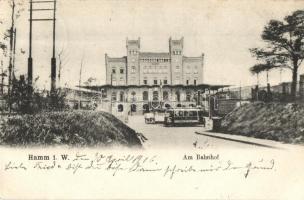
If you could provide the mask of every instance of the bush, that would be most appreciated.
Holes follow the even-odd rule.
[[[0,144],[15,145],[45,145],[64,144],[72,146],[107,146],[117,144],[127,146],[141,146],[141,143],[135,131],[109,113],[92,111],[66,111],[64,112],[47,112],[31,115],[19,115],[9,118],[6,122],[2,123],[0,139]]]
[[[273,103],[254,103],[250,104],[246,104],[239,107],[234,110],[223,119],[222,124],[221,130],[226,133],[242,135],[285,142],[290,143],[304,143],[304,122],[303,118],[304,112],[304,105],[295,104]]]
[[[19,79],[14,78],[12,82],[12,89],[10,97],[6,96],[6,101],[10,104],[12,111],[21,114],[30,114],[37,113],[43,111],[60,111],[66,109],[65,100],[65,94],[59,88],[52,94],[46,91],[40,92],[36,91],[33,87],[26,82],[25,78],[22,74]]]

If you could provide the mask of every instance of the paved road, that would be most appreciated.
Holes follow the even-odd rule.
[[[148,149],[163,148],[176,148],[199,148],[203,149],[210,148],[254,148],[268,148],[264,146],[268,145],[271,146],[273,145],[276,146],[278,142],[268,141],[262,140],[251,138],[244,137],[240,136],[232,136],[233,138],[237,138],[232,140],[219,137],[215,134],[206,131],[204,127],[199,125],[192,127],[166,127],[161,124],[144,124],[144,116],[130,116],[129,119],[128,125],[132,128],[141,133],[149,139],[144,143],[144,147]],[[257,146],[252,144],[257,141],[264,141],[261,143],[266,145]],[[237,141],[240,139],[242,141],[246,141],[247,143]],[[217,137],[211,137],[206,135],[211,135]],[[203,133],[201,134],[196,134],[195,132]]]
[[[196,143],[196,148],[204,148],[231,147],[236,148],[234,147],[247,148],[257,148],[253,145],[250,145],[237,142],[229,141],[221,139],[196,134],[195,132],[207,133],[204,127],[200,125],[195,126],[183,127],[185,126],[177,127],[166,127],[162,124],[145,124],[143,116],[133,116],[129,118],[128,125],[132,128],[141,133],[149,139],[144,143],[145,148],[166,148],[170,147],[183,148],[194,148]]]

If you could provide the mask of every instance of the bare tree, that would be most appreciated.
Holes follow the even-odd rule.
[[[68,62],[69,61],[68,56],[66,49],[66,47],[64,44],[58,54],[59,65],[58,70],[58,83],[59,87],[61,86],[61,82],[59,81],[61,81],[62,71],[64,67]]]

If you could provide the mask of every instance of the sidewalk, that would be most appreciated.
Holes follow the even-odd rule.
[[[208,131],[196,131],[195,134],[204,136],[211,137],[219,139],[228,140],[234,142],[243,143],[267,148],[282,149],[287,149],[292,147],[297,146],[301,148],[304,148],[304,145],[290,144],[280,142],[271,140],[261,139],[250,137],[245,136],[228,134],[216,132]]]

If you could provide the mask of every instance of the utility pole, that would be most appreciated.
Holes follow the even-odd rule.
[[[52,48],[51,69],[51,95],[53,95],[56,89],[56,61],[55,52],[56,32],[56,0],[50,0],[52,1],[44,0],[30,0],[30,10],[29,8],[30,13],[30,17],[29,21],[30,26],[29,35],[29,48],[28,69],[28,81],[29,85],[32,85],[33,71],[32,47],[32,22],[35,21],[52,21],[53,23],[53,43]],[[53,18],[49,18],[33,19],[33,14],[34,10],[39,12],[44,11],[53,11]],[[40,4],[38,5],[45,4],[51,4],[49,3],[53,3],[53,8],[33,8],[33,4]]]
[[[53,55],[51,59],[51,94],[55,94],[54,93],[56,89],[56,63],[55,50],[56,30],[56,0],[54,0],[53,17]]]
[[[29,86],[32,86],[33,71],[33,67],[32,52],[32,20],[33,22],[32,18],[32,14],[33,10],[32,6],[33,4],[32,0],[30,0],[30,17],[29,21],[30,25],[29,32],[29,49],[28,66],[28,82]]]
[[[8,105],[9,113],[11,113],[11,88],[12,70],[13,50],[14,32],[14,28],[15,24],[14,24],[15,6],[15,1],[13,0],[12,5],[12,10],[11,21],[10,36],[10,54],[9,58],[8,77]]]

